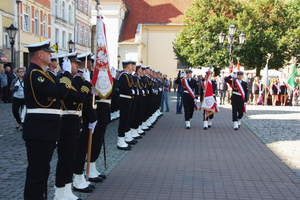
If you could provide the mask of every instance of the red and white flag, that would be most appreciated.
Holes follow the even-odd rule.
[[[113,88],[113,78],[110,69],[109,56],[107,43],[106,36],[105,24],[103,22],[103,17],[100,15],[98,15],[97,18],[96,46],[95,65],[94,71],[91,83],[92,83],[94,89],[97,93],[102,99],[106,99],[111,93]]]
[[[230,62],[231,64],[229,73],[230,75],[233,71],[233,66],[234,68],[233,63],[233,61]]]
[[[206,82],[202,84],[204,84],[205,92],[203,100],[201,106],[201,108],[205,110],[205,118],[206,118],[211,115],[219,112],[219,108],[215,99],[213,95],[213,89],[211,79],[211,71],[209,71],[207,75]]]

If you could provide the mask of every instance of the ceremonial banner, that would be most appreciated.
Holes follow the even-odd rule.
[[[231,65],[229,73],[230,75],[233,71],[233,61],[229,62],[231,63]]]
[[[213,95],[213,89],[211,79],[211,71],[209,71],[207,75],[206,81],[204,87],[205,85],[205,92],[204,97],[202,102],[201,107],[202,108],[206,111],[205,114],[205,119],[209,116],[215,113],[219,112],[219,109],[215,99]]]
[[[240,71],[240,64],[238,60],[237,66],[237,70]]]
[[[295,78],[298,78],[298,75],[295,63],[294,65],[290,75],[289,76],[288,82],[287,82],[290,87],[294,90],[295,90],[295,88],[299,85],[299,81]]]
[[[58,54],[58,43],[59,42],[55,43],[52,47],[55,51],[56,55]]]
[[[113,80],[112,75],[110,69],[109,57],[107,44],[106,37],[105,25],[103,22],[103,17],[100,15],[97,16],[96,40],[96,46],[95,65],[93,76],[91,82],[95,91],[102,99],[105,99],[111,94],[113,86]]]

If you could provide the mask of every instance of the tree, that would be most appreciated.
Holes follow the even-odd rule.
[[[178,60],[185,65],[193,67],[207,66],[213,63],[217,68],[222,68],[229,65],[229,56],[226,50],[219,47],[217,35],[222,31],[226,33],[230,24],[235,23],[238,28],[237,35],[242,31],[246,34],[246,41],[242,48],[233,54],[233,58],[240,57],[240,63],[248,69],[256,69],[256,74],[259,75],[262,68],[266,65],[267,56],[268,52],[272,54],[272,58],[269,62],[270,69],[279,69],[294,55],[299,46],[289,43],[299,32],[299,27],[296,20],[299,19],[299,12],[295,10],[299,4],[296,0],[286,3],[276,0],[251,0],[245,1],[223,0],[195,0],[185,14],[184,21],[186,25],[174,42],[174,51]]]

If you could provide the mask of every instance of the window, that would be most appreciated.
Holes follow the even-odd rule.
[[[80,0],[77,0],[77,9],[80,9]]]
[[[55,8],[55,16],[58,16],[58,0],[55,0],[55,6],[54,4]]]
[[[62,47],[65,48],[66,48],[66,43],[65,36],[66,38],[66,33],[64,30],[62,33]]]
[[[71,5],[69,5],[69,12],[68,14],[69,22],[73,23],[72,22],[71,9]]]
[[[85,0],[82,0],[82,12],[85,12]]]
[[[5,44],[3,45],[7,48],[10,48],[10,41],[9,36],[5,31],[4,36],[4,40]]]
[[[90,10],[89,0],[87,0],[87,15],[89,15],[89,8]]]
[[[43,37],[46,37],[46,24],[47,16],[45,15],[43,15]]]
[[[36,35],[37,34],[38,36],[39,32],[39,21],[38,16],[39,18],[39,11],[35,11],[35,20],[34,18],[35,21],[34,26],[35,24],[34,30]]]
[[[81,25],[77,24],[77,43],[80,43],[80,26]]]
[[[59,42],[59,29],[55,29],[55,41],[56,43]]]
[[[63,2],[62,5],[62,19],[65,20],[65,2]]]
[[[85,45],[85,28],[86,27],[82,26],[82,45]]]
[[[30,16],[29,13],[30,9],[28,8],[30,7],[24,6],[24,31],[29,32],[29,23],[30,25],[29,16]]]

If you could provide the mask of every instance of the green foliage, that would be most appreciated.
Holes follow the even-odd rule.
[[[281,68],[288,61],[299,52],[300,43],[294,42],[299,39],[300,28],[298,24],[300,18],[299,9],[299,1],[292,0],[287,3],[277,0],[250,0],[246,1],[224,0],[195,0],[192,5],[185,13],[184,22],[186,25],[174,42],[174,51],[178,60],[184,65],[191,67],[196,67],[207,66],[212,64],[219,68],[223,68],[229,65],[229,54],[224,48],[220,48],[218,41],[218,34],[222,31],[228,35],[228,27],[233,23],[237,26],[236,39],[234,45],[238,45],[238,35],[243,31],[246,35],[246,41],[242,48],[232,54],[236,64],[236,56],[240,57],[240,63],[248,69],[256,69],[258,76],[261,69],[265,66],[268,52],[273,55],[269,63],[270,68],[277,69]],[[223,45],[228,45],[226,38]]]

